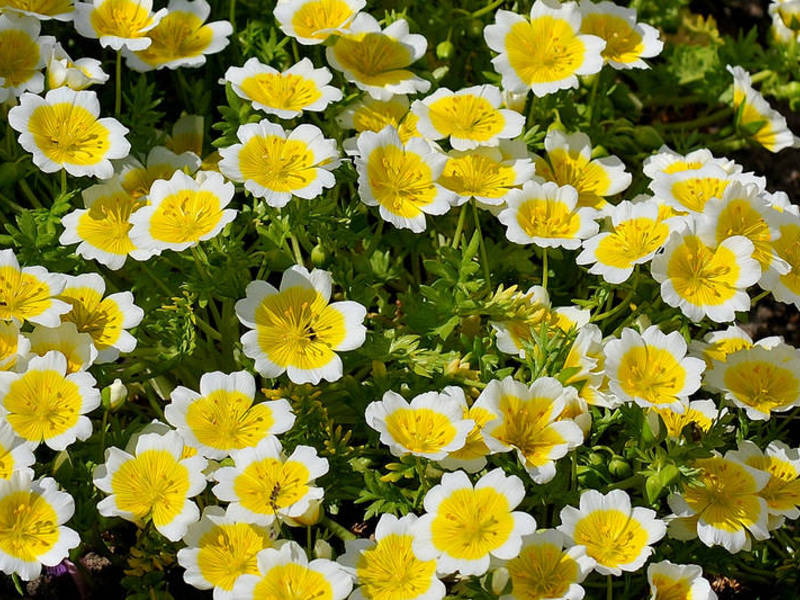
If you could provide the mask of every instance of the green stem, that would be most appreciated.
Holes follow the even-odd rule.
[[[467,204],[465,203],[461,208],[458,219],[454,236],[451,243],[451,247],[454,249],[458,248],[464,224],[467,210]]]
[[[18,182],[20,187],[25,195],[31,203],[34,208],[42,208],[42,205],[28,184],[24,179],[19,179]],[[23,212],[25,210],[17,204],[16,206],[20,208]]]
[[[116,85],[115,102],[114,114],[118,117],[121,113],[122,99],[122,57],[121,50],[118,50],[116,54],[116,74],[115,81]]]
[[[752,297],[751,304],[752,305],[754,305],[767,296],[770,292],[769,290],[764,290],[753,298]]]
[[[726,107],[711,114],[688,121],[663,124],[661,127],[664,131],[681,130],[698,129],[698,128],[713,124],[726,119],[733,115],[733,109],[730,107]]]
[[[311,557],[313,547],[312,546],[312,533],[311,526],[306,526],[306,538],[307,552],[310,558],[310,555]]]
[[[594,77],[589,98],[587,119],[590,127],[593,123],[596,115],[595,106],[597,95],[603,70],[601,69]]]
[[[355,540],[358,537],[338,523],[334,521],[327,516],[323,516],[320,521],[321,524],[326,527],[338,538],[343,541]]]
[[[222,338],[221,334],[216,330],[208,323],[200,317],[195,313],[193,313],[193,317],[197,325],[212,339],[216,341],[221,342]]]
[[[542,251],[542,286],[547,292],[549,270],[548,259],[548,248],[544,247]]]
[[[289,237],[293,253],[295,259],[297,264],[301,266],[304,265],[303,257],[300,246],[297,239],[293,234],[289,234],[288,238]]]
[[[233,35],[236,31],[236,0],[230,0],[229,15],[229,20],[233,29]]]
[[[477,231],[479,238],[479,242],[481,261],[487,286],[491,289],[492,285],[491,282],[490,269],[484,240],[481,229],[477,202],[473,199],[470,201],[473,209],[473,216],[475,223],[475,230]]]
[[[146,263],[143,261],[139,263],[143,271],[154,281],[161,291],[165,294],[167,298],[173,297],[174,292],[162,281],[159,279]]]
[[[613,600],[613,582],[612,575],[608,574],[610,575],[607,575],[607,592],[606,594],[607,600]]]
[[[369,242],[365,250],[365,254],[368,258],[370,256],[377,246],[381,238],[383,231],[384,225],[384,221],[382,218],[379,222],[375,232]]]
[[[638,286],[639,276],[638,278],[639,273],[637,269],[634,274],[632,287],[628,294],[612,309],[594,316],[589,320],[592,322],[596,322],[605,320],[617,314],[629,306],[631,300],[635,294]]]
[[[60,176],[61,194],[62,196],[66,194],[67,190],[67,174],[66,169],[61,169]]]
[[[471,14],[472,18],[478,18],[492,11],[496,8],[503,4],[504,0],[496,0],[485,7],[476,11]]]
[[[209,276],[197,245],[192,245],[190,249],[192,255],[196,266],[199,273],[203,279],[208,280]]]
[[[104,462],[104,457],[106,436],[106,432],[108,417],[109,409],[105,409],[103,412],[103,416],[101,426],[100,434],[99,457],[99,463]]]

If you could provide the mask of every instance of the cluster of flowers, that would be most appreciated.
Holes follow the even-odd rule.
[[[694,321],[730,322],[751,303],[747,289],[754,285],[800,307],[800,211],[784,194],[768,193],[765,180],[704,149],[683,156],[665,147],[643,163],[651,193],[614,204],[609,200],[629,187],[632,177],[619,157],[597,158],[588,135],[550,128],[542,155],[531,155],[522,140],[524,99],[578,86],[578,77],[615,69],[641,68],[663,48],[657,31],[614,3],[535,1],[528,17],[500,9],[484,34],[503,88],[485,84],[454,91],[443,87],[412,103],[408,95],[428,92],[431,84],[409,69],[428,46],[401,18],[383,28],[359,0],[281,0],[273,12],[282,31],[301,45],[324,44],[328,64],[366,94],[337,113],[338,125],[357,134],[341,147],[311,123],[288,129],[268,119],[240,126],[237,142],[204,162],[195,116],[177,122],[169,146],[152,148],[144,164],[131,156],[126,127],[101,113],[97,94],[83,89],[108,79],[94,59],[71,60],[54,38],[40,35],[40,19],[74,20],[76,32],[115,50],[136,71],[199,65],[228,44],[230,22],[205,23],[211,10],[206,0],[170,0],[168,8],[153,13],[149,0],[95,0],[91,3],[0,1],[0,48],[14,57],[0,66],[0,100],[10,100],[9,123],[40,170],[101,179],[83,191],[84,207],[64,216],[61,243],[113,270],[170,250],[181,252],[215,237],[236,218],[234,182],[277,209],[297,198],[311,201],[336,184],[334,172],[345,153],[357,166],[359,199],[395,227],[422,233],[428,218],[471,203],[497,218],[514,244],[576,251],[576,261],[609,283],[635,290],[647,263],[664,301]],[[686,424],[707,431],[725,411],[711,399],[689,400],[703,387],[756,421],[800,405],[800,352],[776,337],[755,342],[734,324],[693,342],[651,326],[607,337],[580,306],[552,307],[544,284],[523,295],[539,309],[530,320],[493,322],[499,351],[524,357],[539,327],[578,332],[567,358],[568,382],[543,376],[527,384],[508,378],[491,381],[471,405],[457,386],[406,400],[391,390],[367,408],[365,419],[393,455],[433,460],[450,472],[424,493],[424,515],[380,516],[374,540],[351,541],[338,561],[310,559],[295,542],[277,539],[281,523],[305,527],[318,521],[324,492],[314,481],[328,472],[328,461],[303,444],[287,456],[276,436],[290,431],[296,418],[285,398],[256,402],[256,381],[248,372],[205,373],[198,392],[178,386],[164,412],[168,424],[153,422],[124,449],[110,448],[93,481],[107,495],[98,505],[99,514],[152,524],[165,538],[186,544],[177,556],[187,582],[222,598],[347,598],[377,598],[441,600],[447,593],[440,577],[495,574],[503,599],[583,598],[581,583],[592,570],[608,576],[641,569],[665,534],[737,552],[800,516],[800,452],[775,439],[764,450],[746,440],[724,455],[695,460],[698,482],[670,495],[668,518],[632,504],[626,491],[584,491],[577,506],[562,509],[558,528],[538,530],[534,518],[516,509],[526,495],[523,480],[496,467],[474,480],[493,454],[513,451],[535,485],[554,479],[557,461],[582,444],[591,427],[590,406],[638,405],[679,444]],[[88,414],[100,405],[100,393],[87,368],[133,350],[137,341],[128,331],[144,318],[129,291],[109,295],[99,274],[67,276],[19,265],[12,250],[0,251],[0,570],[29,579],[64,558],[80,539],[67,525],[75,503],[50,477],[33,481],[34,450],[41,444],[60,451],[93,433]],[[285,270],[279,288],[256,279],[236,306],[244,353],[263,377],[315,384],[344,376],[340,353],[364,345],[366,308],[353,301],[331,302],[331,274],[297,265]],[[282,72],[253,59],[226,71],[223,82],[271,119],[291,120],[343,100],[329,70],[304,59]],[[733,102],[742,125],[760,124],[752,139],[775,152],[798,143],[785,121],[752,86],[748,73],[733,66]],[[690,598],[715,598],[699,567],[662,561],[646,570],[654,596],[665,590]],[[210,483],[220,505],[199,510],[193,499]],[[794,2],[778,2],[776,11],[785,22]]]

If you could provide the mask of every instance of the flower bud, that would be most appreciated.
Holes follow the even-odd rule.
[[[510,579],[510,575],[508,569],[504,567],[500,567],[492,572],[491,587],[492,594],[499,596],[505,593]]]
[[[323,559],[331,560],[333,556],[333,550],[330,544],[326,541],[321,539],[317,539],[314,545],[313,553],[316,558]]]
[[[449,60],[454,55],[455,49],[454,44],[450,40],[446,40],[439,43],[436,47],[436,55],[439,59],[444,60]]]

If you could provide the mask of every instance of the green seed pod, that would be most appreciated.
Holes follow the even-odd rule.
[[[441,60],[449,60],[453,55],[455,51],[454,44],[450,40],[446,40],[439,43],[436,47],[436,56]]]
[[[467,27],[467,32],[469,36],[474,37],[482,37],[483,35],[484,23],[479,19],[473,19]]]
[[[632,471],[629,463],[620,457],[614,457],[609,463],[608,468],[611,475],[619,479],[623,479],[629,477]]]
[[[605,464],[605,458],[602,454],[595,452],[591,452],[588,457],[590,465],[599,466]]]
[[[319,241],[318,241],[317,245],[315,245],[311,252],[311,258],[312,264],[316,267],[322,267],[326,263],[327,259],[327,254],[325,250]]]

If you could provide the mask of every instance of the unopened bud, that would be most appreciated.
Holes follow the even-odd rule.
[[[504,567],[500,567],[493,571],[491,582],[491,590],[493,594],[499,596],[505,593],[509,583],[510,575],[508,569]]]
[[[330,544],[326,541],[321,539],[317,539],[314,545],[313,553],[316,558],[331,560],[333,556],[333,550]]]

